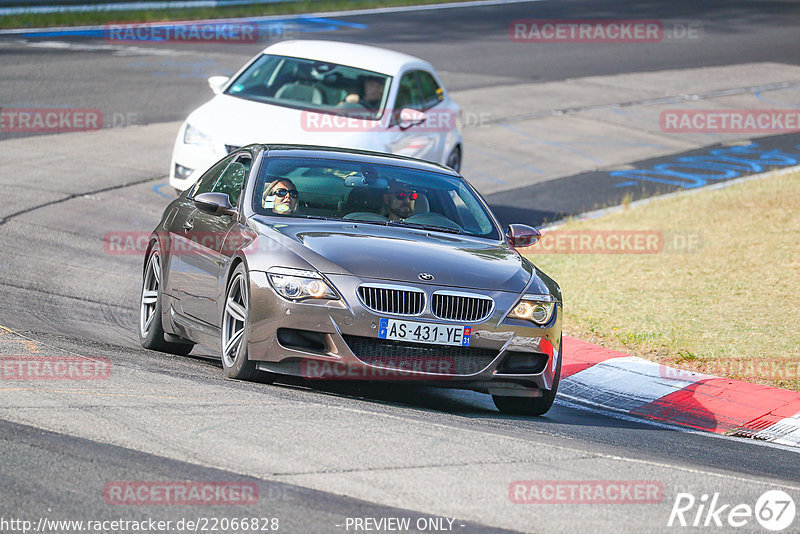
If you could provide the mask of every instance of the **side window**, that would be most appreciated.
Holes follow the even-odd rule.
[[[434,78],[428,71],[417,71],[417,73],[421,89],[421,94],[423,105],[423,109],[427,109],[433,107],[443,100],[444,96],[443,91]]]
[[[398,91],[396,99],[394,112],[397,114],[404,108],[409,108],[417,110],[422,110],[422,99],[416,77],[414,72],[407,72],[401,79],[398,86]]]
[[[228,195],[231,205],[237,206],[243,185],[249,173],[252,161],[249,155],[240,155],[237,159],[229,164],[220,175],[213,187],[212,192],[224,193]]]
[[[220,175],[225,169],[235,156],[232,155],[225,158],[213,166],[200,177],[196,183],[188,196],[190,198],[202,193],[212,192],[213,188],[217,181]]]

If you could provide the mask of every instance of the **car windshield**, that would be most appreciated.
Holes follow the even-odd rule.
[[[313,110],[322,112],[352,115],[377,120],[382,115],[392,77],[361,69],[330,63],[305,59],[270,55],[262,55],[228,86],[225,94],[250,100],[288,107]]]
[[[262,165],[254,193],[253,208],[256,213],[269,216],[337,219],[389,226],[405,226],[447,233],[461,234],[499,240],[499,234],[487,210],[473,191],[460,178],[441,173],[397,166],[338,160],[285,157],[268,157]]]

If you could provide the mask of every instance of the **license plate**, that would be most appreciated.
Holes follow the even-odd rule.
[[[398,320],[385,318],[380,319],[378,334],[379,338],[384,339],[417,342],[433,344],[457,346],[469,346],[471,339],[471,327],[456,325],[449,325]]]

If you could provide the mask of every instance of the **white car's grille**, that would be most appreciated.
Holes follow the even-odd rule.
[[[426,298],[425,293],[421,290],[405,287],[397,287],[375,284],[363,284],[358,287],[358,295],[363,305],[374,312],[401,315],[415,316],[419,315],[424,311]]]
[[[478,322],[486,319],[490,316],[494,309],[494,302],[492,298],[478,295],[462,294],[445,291],[442,291],[433,293],[432,300],[432,311],[435,316],[442,319],[454,321],[473,322]]]

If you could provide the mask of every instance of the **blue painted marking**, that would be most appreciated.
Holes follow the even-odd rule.
[[[797,165],[800,160],[800,153],[792,153],[776,149],[761,149],[757,143],[746,145],[721,148],[710,150],[708,154],[678,157],[672,162],[660,163],[649,169],[641,169],[613,171],[608,174],[612,177],[629,179],[614,187],[628,187],[639,182],[648,182],[675,186],[685,189],[692,189],[706,185],[711,181],[724,181],[739,177],[746,173],[761,172],[770,167],[777,167]],[[800,144],[793,147],[800,150]]]
[[[767,98],[762,95],[762,91],[759,90],[754,93],[754,96],[759,100],[763,102],[772,104],[783,107],[790,108],[800,108],[800,105],[793,102],[789,102],[789,103],[769,98]],[[797,91],[798,89],[796,86],[791,88],[786,88],[783,90],[789,89]]]
[[[159,195],[174,201],[176,195],[170,195],[165,193],[160,190],[164,187],[170,186],[169,185],[168,181],[167,183],[163,183],[153,186],[153,191]]]
[[[278,37],[290,32],[305,33],[314,33],[334,31],[341,29],[367,29],[368,25],[318,17],[299,16],[280,19],[269,19],[265,17],[254,17],[223,21],[213,20],[205,20],[166,22],[156,24],[146,23],[126,23],[115,25],[124,28],[128,26],[135,27],[145,24],[149,31],[140,38],[132,34],[131,39],[120,39],[121,35],[111,34],[112,25],[98,26],[87,28],[57,28],[50,30],[40,30],[14,34],[25,38],[85,37],[102,39],[114,37],[115,42],[123,41],[138,42],[162,42],[172,40],[167,37],[158,37],[166,28],[208,25],[253,24],[258,28],[259,37]]]

